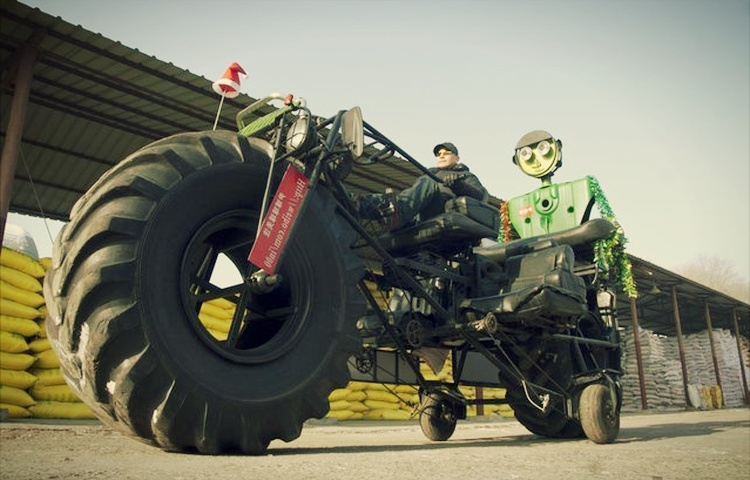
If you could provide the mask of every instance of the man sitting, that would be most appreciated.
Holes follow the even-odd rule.
[[[359,199],[358,209],[361,217],[368,219],[388,219],[391,230],[398,229],[412,222],[427,219],[443,213],[446,201],[459,196],[467,196],[486,202],[489,194],[476,176],[470,172],[468,167],[461,163],[457,148],[451,142],[444,142],[435,146],[433,151],[438,165],[428,170],[441,181],[437,181],[429,175],[421,175],[412,186],[395,195],[391,193],[362,195]]]

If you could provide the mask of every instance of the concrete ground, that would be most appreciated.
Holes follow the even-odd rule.
[[[513,419],[483,418],[459,422],[455,434],[448,442],[431,442],[423,436],[417,422],[338,422],[326,420],[309,422],[298,439],[291,443],[273,442],[266,456],[207,456],[167,453],[126,437],[94,421],[8,420],[0,423],[0,479],[16,480],[59,479],[202,479],[231,480],[274,479],[326,480],[337,479],[559,479],[676,480],[695,479],[750,480],[750,409],[740,408],[705,411],[677,411],[622,414],[620,438],[611,445],[597,445],[586,439],[554,440],[534,436]]]

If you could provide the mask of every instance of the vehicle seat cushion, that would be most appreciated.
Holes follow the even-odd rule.
[[[456,243],[470,243],[477,242],[483,238],[493,238],[497,235],[497,231],[460,213],[454,212],[448,212],[418,223],[390,232],[380,237],[379,242],[386,250],[392,253],[401,253],[421,247],[427,244],[443,245],[447,248]]]

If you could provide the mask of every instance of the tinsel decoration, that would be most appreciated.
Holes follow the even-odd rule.
[[[502,243],[509,242],[511,237],[511,227],[508,210],[508,205],[506,201],[501,201],[501,210],[500,208],[501,215],[502,235],[497,240]]]
[[[625,245],[627,241],[621,226],[617,221],[606,197],[597,179],[592,176],[587,176],[590,192],[593,197],[601,216],[609,221],[615,226],[615,230],[609,238],[595,242],[594,248],[595,262],[605,271],[614,270],[614,278],[621,286],[624,292],[631,298],[637,298],[637,291],[630,261],[625,252]],[[511,223],[509,218],[507,202],[502,201],[501,206],[501,231],[498,236],[498,242],[504,243],[511,240]]]
[[[609,238],[597,241],[594,250],[596,263],[607,272],[611,266],[614,270],[615,280],[620,284],[624,292],[631,298],[637,298],[637,291],[630,261],[625,252],[625,245],[627,241],[621,226],[617,221],[606,197],[597,179],[592,176],[587,176],[591,192],[601,216],[609,221],[615,226],[615,230]]]

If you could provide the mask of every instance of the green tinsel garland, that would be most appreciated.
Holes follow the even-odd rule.
[[[625,252],[625,245],[627,241],[621,226],[617,221],[605,195],[597,179],[592,176],[587,176],[592,194],[601,216],[611,222],[616,228],[613,234],[608,239],[600,240],[595,243],[595,262],[606,271],[614,267],[615,278],[627,295],[632,298],[637,298],[637,291],[630,261]]]

